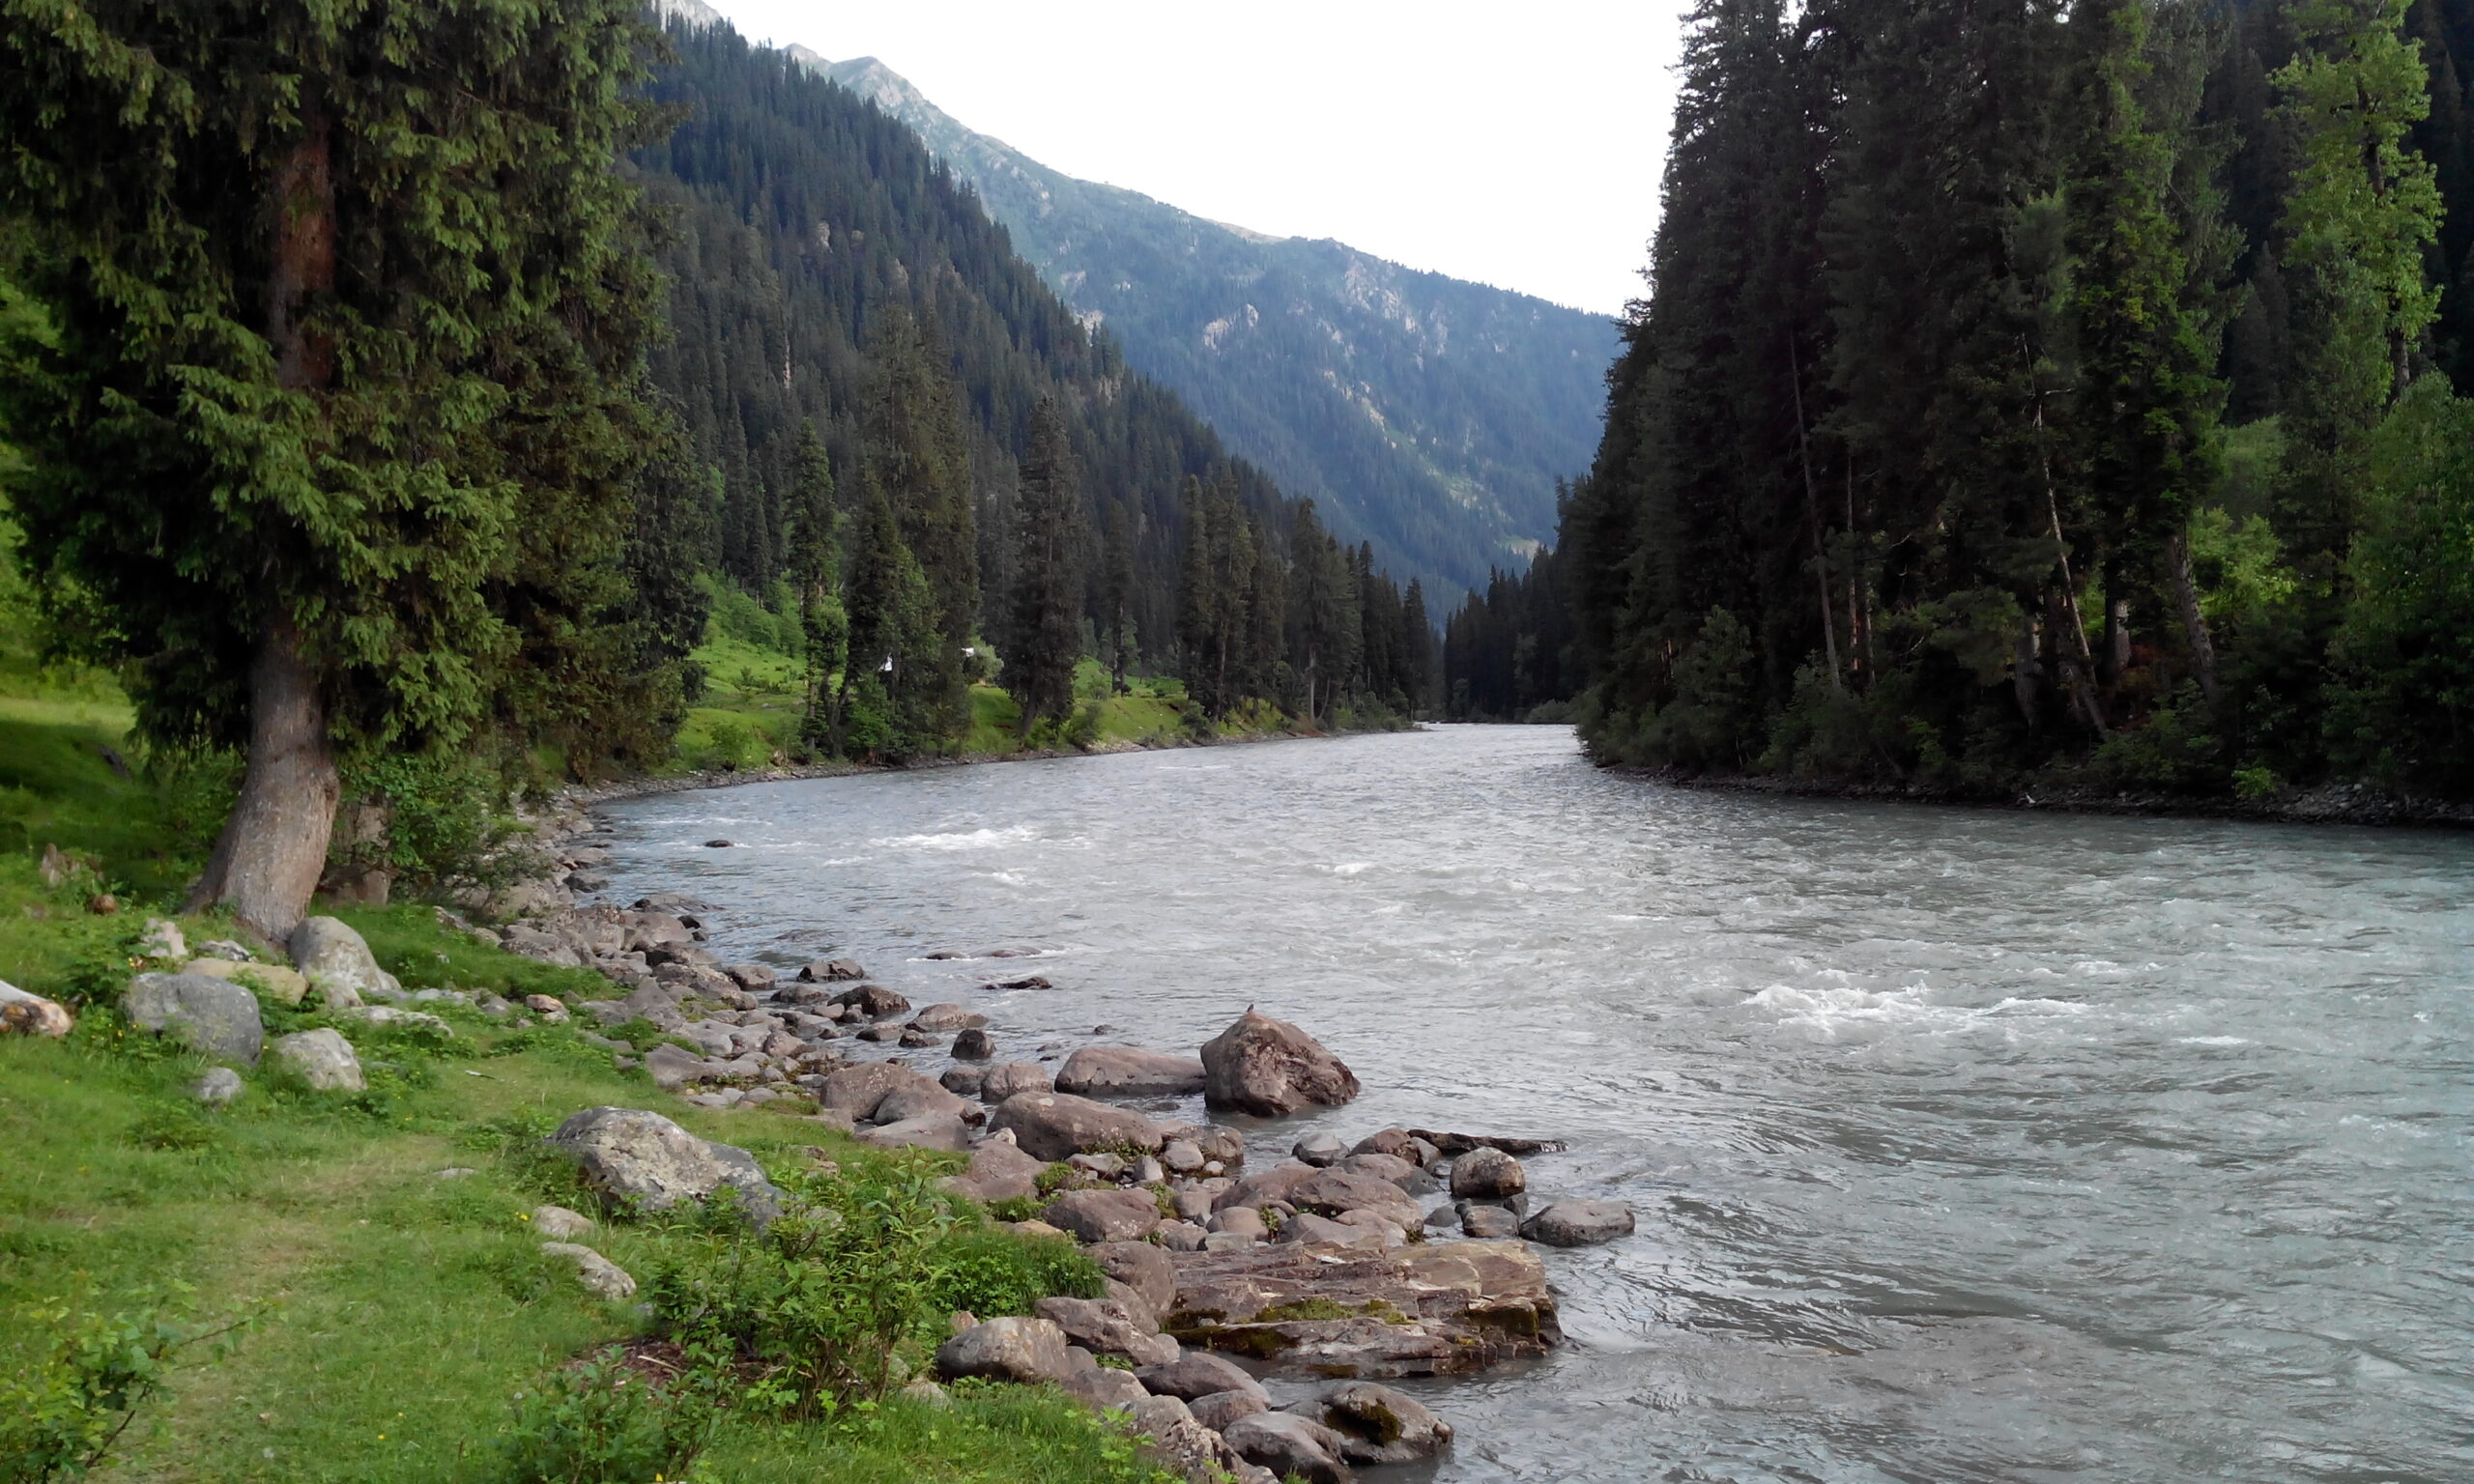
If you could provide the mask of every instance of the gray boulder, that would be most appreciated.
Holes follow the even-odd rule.
[[[1195,1420],[1216,1431],[1222,1431],[1242,1417],[1255,1414],[1269,1410],[1265,1396],[1258,1388],[1252,1391],[1234,1389],[1207,1394],[1187,1402],[1190,1413]]]
[[[1166,1364],[1176,1359],[1181,1353],[1178,1343],[1137,1320],[1127,1305],[1114,1299],[1086,1299],[1065,1297],[1049,1297],[1036,1302],[1034,1313],[1056,1324],[1070,1341],[1098,1356],[1114,1356],[1130,1360],[1137,1366]]]
[[[912,1008],[906,997],[882,985],[862,985],[834,997],[832,1003],[849,1008],[870,1018],[881,1018],[908,1012]]]
[[[1327,1132],[1310,1133],[1297,1141],[1291,1152],[1294,1158],[1309,1166],[1320,1168],[1336,1165],[1348,1156],[1348,1146],[1337,1135]]]
[[[1603,1243],[1633,1233],[1636,1219],[1628,1207],[1614,1201],[1568,1199],[1551,1204],[1529,1217],[1520,1230],[1525,1238],[1550,1245],[1571,1247]]]
[[[673,1090],[704,1079],[706,1070],[705,1058],[667,1041],[647,1050],[643,1059],[645,1069],[659,1088]]]
[[[1309,1213],[1302,1213],[1283,1221],[1274,1240],[1280,1243],[1324,1243],[1345,1245],[1362,1242],[1379,1242],[1381,1234]]]
[[[969,1147],[968,1129],[960,1119],[948,1114],[929,1112],[910,1118],[857,1130],[854,1135],[858,1142],[880,1149],[914,1148],[960,1153]]]
[[[1477,1202],[1463,1202],[1457,1208],[1460,1226],[1464,1235],[1478,1240],[1507,1240],[1519,1236],[1520,1219],[1507,1208]]]
[[[736,1191],[742,1209],[761,1224],[780,1215],[782,1198],[747,1151],[701,1139],[667,1118],[647,1111],[606,1106],[585,1110],[568,1118],[546,1141],[576,1158],[588,1184],[609,1202],[633,1202],[648,1210],[664,1210],[683,1200],[704,1200],[727,1185]]]
[[[1398,1185],[1374,1176],[1337,1169],[1320,1171],[1296,1184],[1281,1197],[1298,1210],[1337,1218],[1352,1212],[1369,1212],[1406,1230],[1424,1223],[1424,1207]]]
[[[950,1054],[959,1061],[987,1061],[994,1055],[994,1042],[986,1030],[977,1028],[966,1028],[957,1035],[950,1048]],[[974,1090],[983,1083],[985,1074],[974,1080]]]
[[[1083,1151],[1120,1145],[1156,1153],[1165,1141],[1158,1127],[1140,1113],[1070,1095],[1023,1093],[1005,1099],[990,1123],[992,1131],[1011,1129],[1022,1150],[1042,1159],[1060,1160]]]
[[[577,1266],[579,1281],[589,1290],[606,1299],[618,1301],[633,1298],[637,1290],[636,1282],[631,1275],[590,1247],[563,1241],[542,1242],[540,1249],[545,1255],[568,1259]]]
[[[1064,1381],[1076,1371],[1063,1331],[1051,1321],[1034,1317],[1006,1317],[988,1321],[957,1333],[937,1349],[934,1363],[938,1376],[947,1380],[975,1377],[1027,1384]]]
[[[1206,1074],[1205,1097],[1210,1104],[1262,1116],[1284,1116],[1309,1104],[1339,1105],[1359,1096],[1360,1083],[1344,1063],[1297,1027],[1251,1010],[1200,1049]]]
[[[191,1088],[191,1097],[212,1106],[225,1105],[237,1099],[245,1091],[245,1083],[237,1072],[228,1068],[216,1067],[208,1070]]]
[[[1087,1370],[1078,1370],[1061,1384],[1061,1390],[1095,1411],[1118,1410],[1129,1413],[1148,1395],[1132,1374],[1123,1370],[1095,1366]]]
[[[1088,1248],[1085,1255],[1096,1261],[1110,1279],[1126,1285],[1153,1314],[1165,1313],[1179,1292],[1177,1269],[1166,1251],[1142,1241],[1098,1243]]]
[[[1414,1399],[1391,1387],[1368,1382],[1351,1381],[1336,1384],[1310,1400],[1284,1409],[1322,1424],[1339,1437],[1342,1458],[1351,1465],[1366,1466],[1406,1463],[1437,1455],[1452,1445],[1453,1427]]]
[[[1205,1079],[1203,1065],[1197,1058],[1159,1053],[1136,1047],[1111,1045],[1082,1047],[1069,1057],[1055,1077],[1055,1090],[1073,1095],[1128,1097],[1184,1095],[1202,1091]]]
[[[1451,1192],[1457,1199],[1498,1200],[1521,1193],[1526,1187],[1525,1170],[1512,1156],[1493,1148],[1480,1147],[1456,1156],[1451,1168]]]
[[[1184,1402],[1172,1397],[1152,1396],[1147,1392],[1128,1409],[1132,1425],[1139,1432],[1157,1439],[1172,1426],[1183,1423],[1191,1426],[1195,1420]]]
[[[985,1077],[984,1069],[957,1065],[946,1069],[937,1077],[938,1085],[960,1097],[974,1098],[978,1095]]]
[[[908,1023],[908,1028],[923,1032],[946,1033],[985,1027],[989,1023],[988,1016],[970,1011],[959,1004],[940,1003],[925,1007],[916,1012]]]
[[[823,959],[820,958],[802,967],[796,978],[805,982],[824,983],[864,979],[867,971],[854,960],[847,958]]]
[[[400,983],[379,967],[364,939],[347,925],[332,917],[308,917],[293,930],[286,946],[298,970],[319,989],[329,1006],[357,1005],[367,991],[400,992]]]
[[[1046,1094],[1052,1091],[1052,1079],[1047,1069],[1035,1063],[1008,1062],[990,1067],[982,1082],[980,1096],[985,1103],[997,1105],[1018,1095],[1028,1093]]]
[[[0,981],[0,1033],[55,1039],[67,1036],[73,1027],[73,1016],[66,1007],[56,1002],[19,989]]]
[[[922,1088],[950,1099],[935,1082],[916,1070],[893,1062],[868,1062],[843,1068],[829,1074],[819,1099],[824,1108],[848,1113],[860,1122],[872,1120],[887,1096],[898,1089]]]
[[[1087,1243],[1140,1241],[1160,1225],[1161,1217],[1155,1201],[1147,1191],[1106,1188],[1069,1191],[1052,1201],[1043,1212],[1041,1219]]]
[[[274,1065],[314,1091],[364,1092],[367,1085],[354,1048],[338,1032],[329,1027],[284,1036],[272,1044],[271,1052]]]
[[[881,1125],[932,1115],[966,1121],[974,1115],[984,1116],[984,1108],[950,1092],[939,1085],[914,1073],[918,1080],[905,1082],[892,1088],[877,1104],[871,1116]]]
[[[544,1204],[534,1208],[531,1213],[531,1222],[535,1234],[558,1241],[587,1235],[595,1224],[590,1217],[566,1208]]]
[[[255,1066],[264,1045],[264,1031],[257,999],[245,986],[207,975],[149,973],[132,978],[124,993],[122,1008],[133,1024],[155,1033],[175,1036],[210,1057]]]
[[[1350,1155],[1339,1162],[1338,1167],[1346,1172],[1370,1176],[1404,1187],[1424,1173],[1419,1166],[1406,1159],[1387,1155],[1366,1153]]]
[[[983,1203],[1030,1198],[1037,1194],[1036,1179],[1046,1164],[1025,1153],[1010,1140],[992,1139],[983,1143],[971,1152],[970,1163],[963,1174],[946,1178],[939,1183],[946,1189]]]
[[[1258,1381],[1232,1362],[1209,1352],[1188,1351],[1171,1362],[1138,1368],[1135,1375],[1152,1394],[1174,1396],[1191,1404],[1200,1398],[1230,1391],[1241,1392],[1269,1406],[1269,1396]]]
[[[1222,1433],[1236,1454],[1284,1479],[1294,1476],[1310,1484],[1348,1484],[1354,1476],[1343,1459],[1344,1441],[1336,1431],[1297,1413],[1267,1412],[1239,1418]]]

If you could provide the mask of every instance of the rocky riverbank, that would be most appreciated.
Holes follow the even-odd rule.
[[[1267,1148],[1218,1114],[1267,1120],[1345,1104],[1361,1092],[1360,1076],[1302,1028],[1249,1011],[1192,1052],[1102,1042],[1007,1055],[984,1013],[960,1001],[917,1006],[849,958],[820,958],[792,969],[721,959],[707,949],[716,908],[683,897],[647,897],[624,907],[589,901],[607,857],[579,800],[538,822],[550,873],[502,898],[522,913],[499,928],[458,925],[514,954],[600,973],[614,987],[610,997],[525,1009],[565,1018],[669,1094],[698,1106],[752,1108],[829,1126],[872,1146],[949,1151],[969,1160],[946,1184],[1026,1235],[1073,1238],[1111,1274],[1105,1298],[1046,1300],[1035,1315],[978,1321],[964,1314],[935,1361],[938,1375],[1054,1384],[1094,1407],[1120,1411],[1188,1478],[1346,1480],[1354,1467],[1426,1457],[1451,1444],[1452,1426],[1382,1381],[1473,1375],[1562,1343],[1557,1304],[1537,1246],[1607,1242],[1632,1232],[1632,1213],[1611,1202],[1538,1199],[1519,1158],[1556,1147],[1540,1139],[1388,1127],[1351,1143],[1324,1132]],[[623,1171],[624,1157],[576,1150],[618,1193],[743,1184],[729,1155],[662,1154],[670,1168]],[[1204,1118],[1156,1117],[1164,1100],[1200,1096]],[[676,1141],[641,1131],[611,1148],[664,1150]],[[1036,984],[995,963],[992,990]]]

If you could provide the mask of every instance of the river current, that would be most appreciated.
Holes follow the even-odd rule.
[[[1445,728],[1405,734],[766,784],[614,804],[613,899],[679,890],[711,902],[716,951],[786,964],[848,954],[916,1003],[957,999],[992,1015],[1002,1058],[1105,1041],[1190,1050],[1251,1004],[1310,1030],[1354,1067],[1366,1092],[1347,1108],[1250,1129],[1258,1165],[1317,1127],[1356,1138],[1391,1124],[1568,1139],[1569,1152],[1529,1159],[1532,1191],[1620,1197],[1639,1213],[1634,1238],[1547,1257],[1570,1344],[1546,1360],[1472,1381],[1411,1386],[1460,1431],[1450,1458],[1409,1476],[1443,1481],[2474,1481],[2474,839],[2455,835],[1992,812],[1690,791],[1593,770],[1563,728]],[[990,992],[981,984],[1037,972],[1055,989]],[[930,958],[1036,949],[1037,958]]]

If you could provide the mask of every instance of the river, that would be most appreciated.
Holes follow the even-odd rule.
[[[1442,728],[1407,734],[875,775],[653,797],[612,806],[614,898],[679,889],[714,903],[717,951],[782,963],[849,954],[917,1003],[959,999],[992,1015],[1001,1057],[1105,1040],[1191,1049],[1252,1004],[1314,1032],[1360,1073],[1360,1101],[1252,1133],[1257,1164],[1315,1127],[1356,1138],[1391,1124],[1565,1138],[1570,1151],[1530,1159],[1532,1190],[1624,1198],[1640,1215],[1632,1239],[1548,1257],[1570,1344],[1549,1359],[1480,1380],[1413,1387],[1460,1430],[1434,1481],[2471,1480],[2474,1464],[2474,839],[2458,835],[1977,811],[1691,791],[1593,770],[1563,728]],[[1056,989],[982,993],[981,983],[1033,971]],[[1030,961],[928,959],[998,948],[1042,950]]]

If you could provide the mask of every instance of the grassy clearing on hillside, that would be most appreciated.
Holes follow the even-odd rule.
[[[561,1028],[514,1029],[473,1011],[445,1008],[454,1038],[383,1037],[347,1022],[373,1080],[368,1095],[288,1092],[261,1073],[228,1110],[203,1110],[186,1093],[206,1064],[90,1008],[69,1042],[1,1041],[0,1377],[28,1375],[55,1334],[44,1305],[86,1313],[149,1309],[178,1284],[191,1315],[248,1320],[223,1357],[186,1356],[99,1478],[223,1484],[248,1480],[486,1481],[509,1478],[503,1451],[523,1396],[534,1396],[575,1357],[646,1332],[639,1310],[589,1296],[565,1263],[542,1255],[528,1213],[540,1201],[592,1210],[564,1160],[541,1157],[537,1137],[573,1110],[604,1104],[655,1108],[697,1132],[749,1149],[785,1184],[797,1185],[825,1155],[849,1172],[943,1169],[954,1156],[867,1152],[814,1124],[775,1113],[698,1110],[666,1096]],[[835,1484],[893,1481],[1153,1481],[1123,1437],[1052,1392],[964,1387],[949,1410],[891,1398],[803,1422],[736,1411],[725,1415],[695,1478]],[[130,920],[75,914],[72,891],[16,880],[9,893],[8,954],[18,962],[65,966],[26,976],[45,989],[118,978]],[[448,979],[471,986],[580,988],[444,929],[423,908],[353,914],[383,961],[409,984]],[[957,1293],[986,1315],[1023,1305],[1066,1270],[970,1215],[950,1240]],[[604,1222],[585,1241],[645,1282],[717,1240],[691,1224]],[[270,1010],[271,1035],[319,1018]],[[37,900],[59,910],[37,920],[20,909]]]

